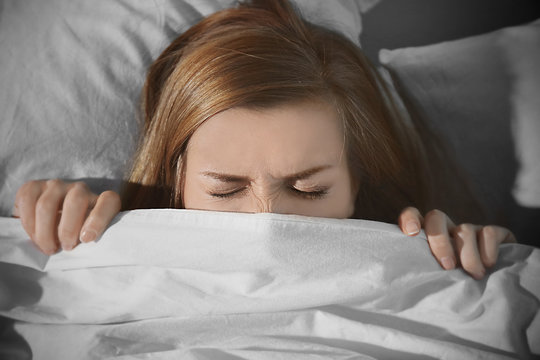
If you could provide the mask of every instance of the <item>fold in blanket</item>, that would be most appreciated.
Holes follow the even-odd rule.
[[[443,271],[434,259],[424,236],[407,237],[394,225],[368,221],[326,219],[274,214],[240,214],[182,210],[139,210],[120,214],[99,241],[48,257],[37,251],[16,219],[0,219],[0,315],[4,316],[0,336],[0,355],[31,353],[34,359],[169,358],[202,359],[362,359],[366,358],[397,359],[484,359],[532,358],[539,354],[540,320],[538,313],[540,294],[540,253],[538,249],[516,244],[502,245],[497,263],[483,280],[475,281],[461,270]]]

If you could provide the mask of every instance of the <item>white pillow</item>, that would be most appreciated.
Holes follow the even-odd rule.
[[[515,141],[516,153],[520,165],[513,190],[513,194],[517,202],[523,206],[540,208],[540,19],[529,26],[509,29],[504,33],[503,41],[506,45],[504,48],[511,74],[514,78],[512,99],[512,117],[513,133]]]
[[[440,134],[449,141],[451,149],[458,161],[471,176],[474,189],[486,207],[490,221],[503,224],[508,223],[515,200],[522,206],[540,207],[540,102],[540,21],[531,24],[505,29],[482,35],[427,46],[392,50],[381,50],[379,57],[381,63],[392,75],[403,98],[411,103],[423,118]]]
[[[175,37],[205,16],[233,4],[235,0],[48,0],[5,0],[0,7],[0,106],[2,110],[0,125],[0,215],[10,215],[15,194],[20,185],[31,179],[56,178],[70,179],[85,178],[98,189],[114,186],[123,176],[136,143],[138,102],[147,67]],[[325,0],[298,1],[301,10],[310,21],[326,25],[342,19],[336,26],[338,30],[357,42],[361,31],[361,12],[373,4],[374,0],[346,0],[332,1],[332,6]]]

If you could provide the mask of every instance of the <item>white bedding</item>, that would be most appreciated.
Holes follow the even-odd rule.
[[[96,191],[115,188],[124,175],[138,137],[137,112],[140,94],[148,67],[174,39],[205,16],[235,4],[237,0],[91,0],[0,0],[0,140],[0,216],[10,216],[17,189],[27,180],[56,178],[69,179],[85,178]],[[361,30],[361,14],[375,4],[378,0],[294,0],[308,20],[331,27],[358,43]]]
[[[498,262],[485,279],[477,282],[461,270],[443,271],[433,258],[423,235],[413,238],[405,237],[395,225],[356,220],[340,220],[269,214],[240,214],[179,210],[140,210],[121,214],[98,243],[83,245],[70,252],[47,257],[32,247],[17,219],[0,218],[0,315],[5,316],[0,333],[0,358],[31,351],[35,359],[87,359],[126,358],[163,359],[372,359],[484,359],[531,358],[540,354],[540,318],[538,314],[540,299],[540,249],[516,244],[502,246]],[[8,337],[11,327],[17,332]]]

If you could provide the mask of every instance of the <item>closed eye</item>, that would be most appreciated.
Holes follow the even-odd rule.
[[[324,197],[324,196],[328,194],[328,188],[322,188],[311,191],[306,191],[300,190],[292,186],[291,185],[290,189],[293,193],[295,195],[305,199],[314,200],[320,199]]]
[[[288,189],[296,196],[306,199],[311,200],[316,200],[322,198],[328,194],[328,188],[322,188],[310,191],[306,191],[300,190],[294,187],[295,186],[290,186]],[[222,192],[214,192],[208,194],[211,196],[217,198],[231,198],[240,195],[246,191],[247,187],[236,189],[232,191],[226,192],[220,193]]]
[[[209,193],[210,196],[218,198],[228,198],[236,196],[234,195],[239,195],[248,189],[245,187],[237,189],[229,192],[219,193],[221,192],[215,192]]]

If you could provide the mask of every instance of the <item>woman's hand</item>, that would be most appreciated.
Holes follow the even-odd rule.
[[[439,210],[433,210],[427,213],[424,219],[417,208],[409,207],[402,211],[399,217],[399,225],[403,232],[411,237],[417,235],[422,227],[425,229],[431,251],[443,268],[448,270],[455,268],[459,263],[474,279],[480,279],[484,277],[487,268],[495,265],[498,255],[498,251],[500,243],[515,243],[516,239],[510,230],[495,225],[484,226],[468,224],[455,225],[445,213]]]
[[[21,186],[17,193],[14,208],[14,216],[19,217],[26,232],[43,253],[51,255],[57,252],[60,247],[65,250],[71,250],[81,242],[89,242],[97,239],[120,210],[121,204],[119,195],[112,191],[106,191],[99,195],[92,193],[86,184],[82,182],[66,183],[60,180],[49,180],[45,181],[30,181]]]

